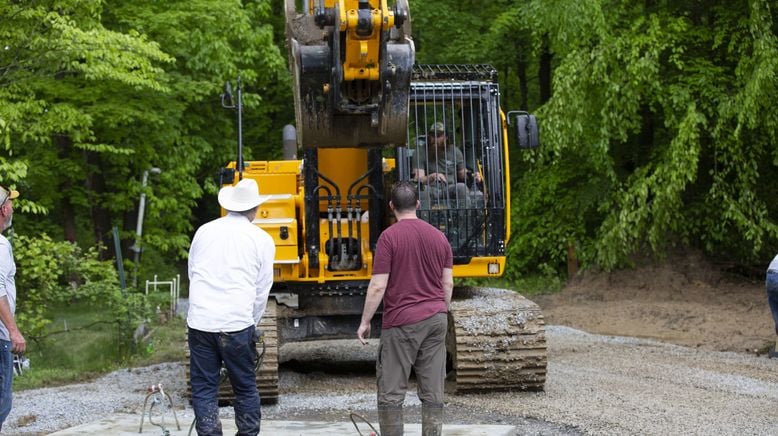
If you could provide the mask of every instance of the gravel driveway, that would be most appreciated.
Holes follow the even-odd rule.
[[[548,326],[547,331],[549,346],[548,377],[545,392],[447,396],[447,422],[462,424],[514,424],[519,434],[778,434],[778,361],[746,354],[706,351],[640,339],[593,335],[562,326]],[[354,340],[286,346],[282,353],[287,361],[280,374],[281,398],[277,406],[263,406],[263,419],[328,420],[347,421],[349,408],[375,421],[375,385],[371,361],[376,347],[361,348]],[[177,406],[183,407],[187,404],[182,397],[185,389],[183,364],[169,363],[148,367],[117,371],[89,383],[15,393],[14,408],[3,429],[4,434],[43,434],[94,420],[115,412],[140,413],[147,386],[161,382]],[[418,422],[419,400],[410,392],[406,398],[408,421]],[[230,408],[224,408],[223,417],[230,417]]]

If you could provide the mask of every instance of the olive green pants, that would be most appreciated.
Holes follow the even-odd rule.
[[[446,313],[438,313],[429,318],[413,324],[382,330],[378,353],[377,368],[378,406],[395,405],[402,405],[406,394],[411,369],[414,370],[418,384],[418,395],[421,401],[436,404],[443,403],[446,357],[445,342],[448,322]]]

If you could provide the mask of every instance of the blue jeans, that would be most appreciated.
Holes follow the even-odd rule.
[[[778,335],[778,271],[772,270],[768,270],[766,277],[766,290],[768,299],[768,303],[774,321],[776,334]]]
[[[0,339],[0,428],[11,411],[12,401],[13,362],[13,356],[11,351],[12,345],[10,341]]]
[[[235,420],[239,436],[254,436],[259,433],[261,416],[259,394],[256,386],[255,371],[256,348],[255,326],[240,331],[225,333],[212,333],[188,328],[188,341],[190,352],[190,377],[192,389],[192,403],[196,418],[196,430],[198,435],[223,435],[218,413],[218,390],[221,378],[219,371],[224,363],[235,397]]]

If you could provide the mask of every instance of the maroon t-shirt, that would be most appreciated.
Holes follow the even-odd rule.
[[[411,324],[421,321],[441,312],[447,312],[444,289],[441,281],[443,268],[452,268],[453,258],[451,246],[442,232],[421,219],[403,219],[388,228],[381,234],[377,243],[373,268],[373,274],[389,274],[388,284],[383,299],[382,329]]]

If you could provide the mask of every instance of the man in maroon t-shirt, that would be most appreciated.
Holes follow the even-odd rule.
[[[443,394],[446,355],[445,340],[447,329],[447,313],[453,289],[452,250],[446,238],[439,230],[417,217],[418,199],[414,186],[407,182],[400,182],[393,188],[390,204],[398,222],[384,231],[379,238],[376,248],[372,278],[369,284],[361,321],[356,335],[364,345],[370,333],[370,321],[383,299],[382,330],[377,360],[378,392],[378,415],[382,436],[403,435],[403,419],[402,408],[411,368],[415,371],[418,384],[418,394],[422,404],[422,434],[427,435],[440,435],[442,430]]]

